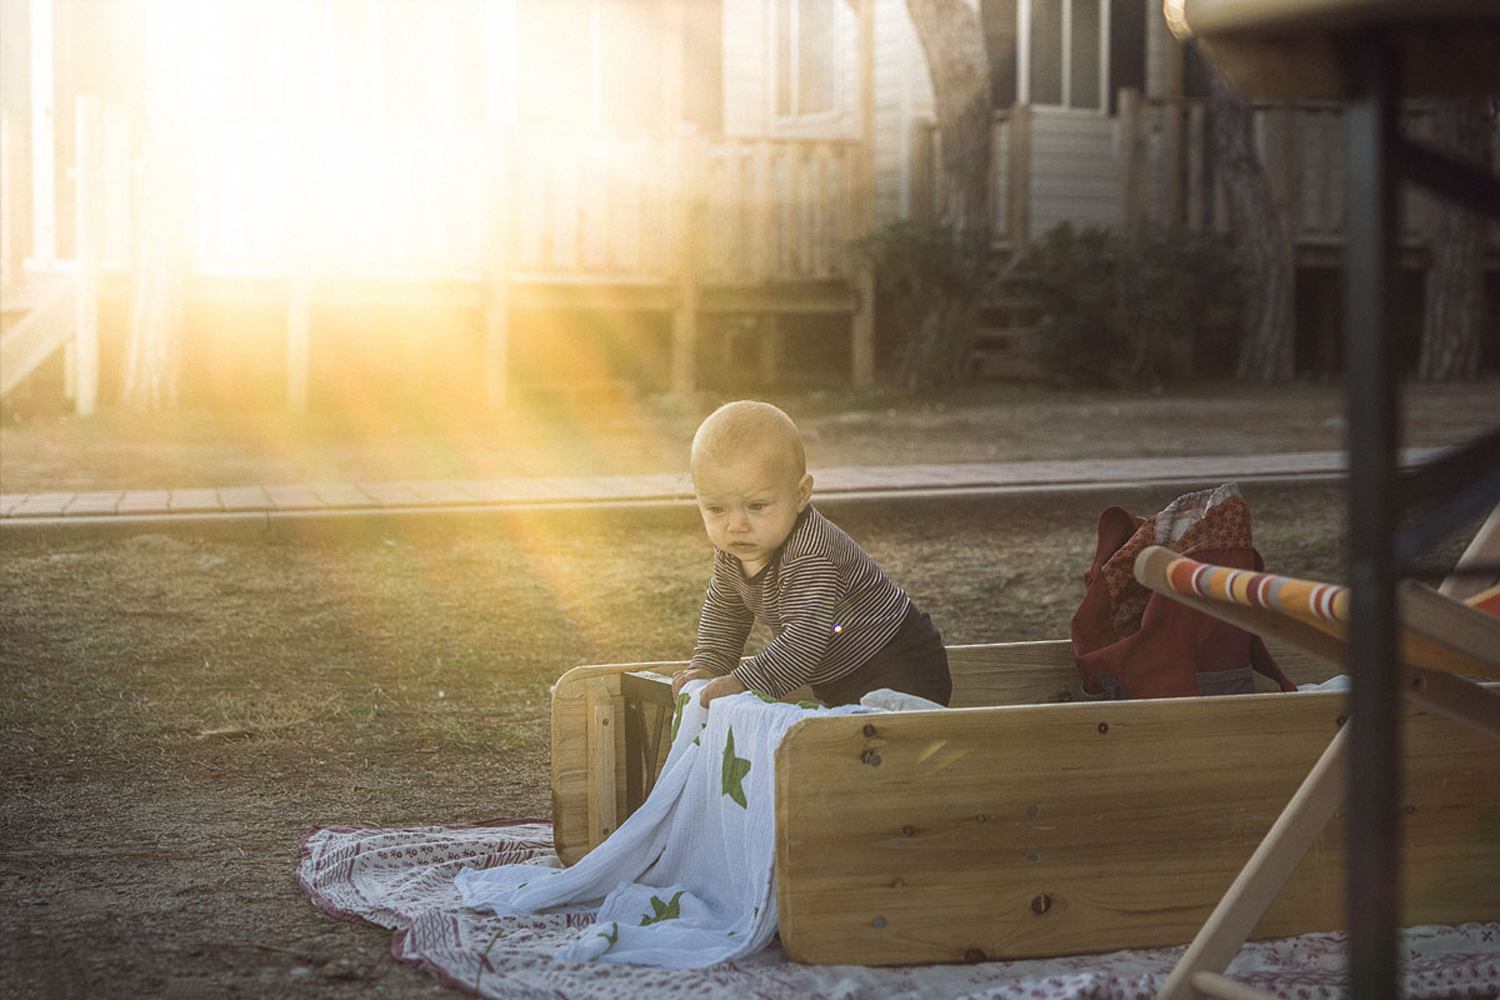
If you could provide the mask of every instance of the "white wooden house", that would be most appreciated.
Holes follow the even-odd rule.
[[[107,369],[124,355],[125,321],[140,294],[142,267],[178,259],[187,307],[184,382],[203,385],[203,365],[277,378],[293,408],[316,404],[334,369],[352,370],[380,355],[408,381],[413,367],[458,359],[457,371],[428,371],[425,385],[497,403],[518,381],[633,377],[648,387],[690,389],[718,362],[702,332],[750,323],[774,341],[777,317],[821,316],[844,332],[846,365],[856,383],[871,380],[871,297],[848,244],[870,225],[857,11],[842,2],[784,4],[768,0],[280,0],[247,5],[225,0],[2,0],[6,323],[2,370],[7,393],[60,349],[67,354],[67,386],[85,412],[115,380]],[[180,214],[181,253],[149,253],[151,226]],[[401,313],[407,332],[385,337],[360,309]],[[840,39],[836,79],[810,51],[832,32]],[[255,314],[266,329],[227,339],[222,329]]]
[[[930,217],[937,192],[933,101],[926,60],[902,0],[51,0],[0,0],[5,335],[0,344],[0,379],[7,394],[46,361],[86,412],[119,381],[129,320],[152,268],[176,267],[187,305],[183,379],[205,403],[243,383],[267,384],[295,410],[399,380],[408,390],[483,404],[531,382],[632,380],[649,388],[687,390],[746,364],[769,381],[815,339],[829,342],[854,384],[869,384],[876,369],[872,281],[848,243],[887,219]],[[1166,29],[1159,4],[1145,0],[982,0],[980,7],[994,79],[993,229],[998,253],[1011,253],[1056,222],[1213,225],[1213,184],[1207,168],[1201,74]],[[1341,231],[1336,106],[1269,108],[1263,115],[1264,153],[1298,250],[1336,254]],[[166,218],[179,223],[180,253],[150,252]]]

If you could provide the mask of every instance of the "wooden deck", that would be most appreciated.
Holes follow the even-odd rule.
[[[851,381],[867,385],[873,377],[873,330],[870,280],[850,244],[869,229],[868,179],[860,142],[844,139],[747,139],[713,135],[532,135],[500,130],[396,129],[329,123],[306,127],[295,149],[275,127],[242,124],[208,129],[197,136],[186,199],[191,235],[178,257],[193,262],[180,280],[189,304],[267,304],[285,316],[287,400],[294,411],[308,407],[308,358],[314,311],[325,306],[414,306],[482,312],[485,396],[502,403],[509,388],[510,321],[518,310],[608,309],[670,315],[670,388],[683,393],[696,387],[699,328],[712,315],[828,315],[849,317]],[[141,166],[123,113],[86,96],[78,99],[78,149],[93,151],[75,167],[78,225],[61,234],[55,205],[36,201],[23,231],[15,170],[6,170],[4,276],[8,301],[23,310],[37,296],[28,286],[66,275],[76,284],[80,320],[96,318],[98,302],[129,302],[142,252],[141,198],[130,178]],[[5,122],[3,159],[7,165],[34,158],[26,138]],[[23,262],[20,247],[27,241],[34,252]]]

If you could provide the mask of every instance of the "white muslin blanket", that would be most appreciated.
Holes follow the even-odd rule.
[[[506,915],[598,909],[594,922],[556,953],[559,960],[584,961],[593,959],[677,968],[703,967],[749,955],[767,946],[777,931],[774,877],[774,752],[784,731],[811,712],[845,714],[872,711],[855,705],[832,709],[767,702],[753,692],[718,699],[706,710],[698,704],[697,693],[706,681],[690,682],[678,696],[669,755],[646,802],[601,844],[568,870],[521,864],[478,870],[463,868],[454,881],[465,906]]]

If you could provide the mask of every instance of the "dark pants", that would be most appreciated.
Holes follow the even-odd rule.
[[[952,682],[941,634],[933,625],[929,615],[920,611],[912,604],[897,633],[866,663],[852,672],[827,684],[814,686],[814,695],[827,706],[857,704],[863,695],[877,689],[886,688],[932,700],[946,706],[951,698]]]

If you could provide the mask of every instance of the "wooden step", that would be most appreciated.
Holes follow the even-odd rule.
[[[0,337],[0,396],[7,395],[50,356],[74,335],[76,323],[76,295],[69,283],[54,288]]]

